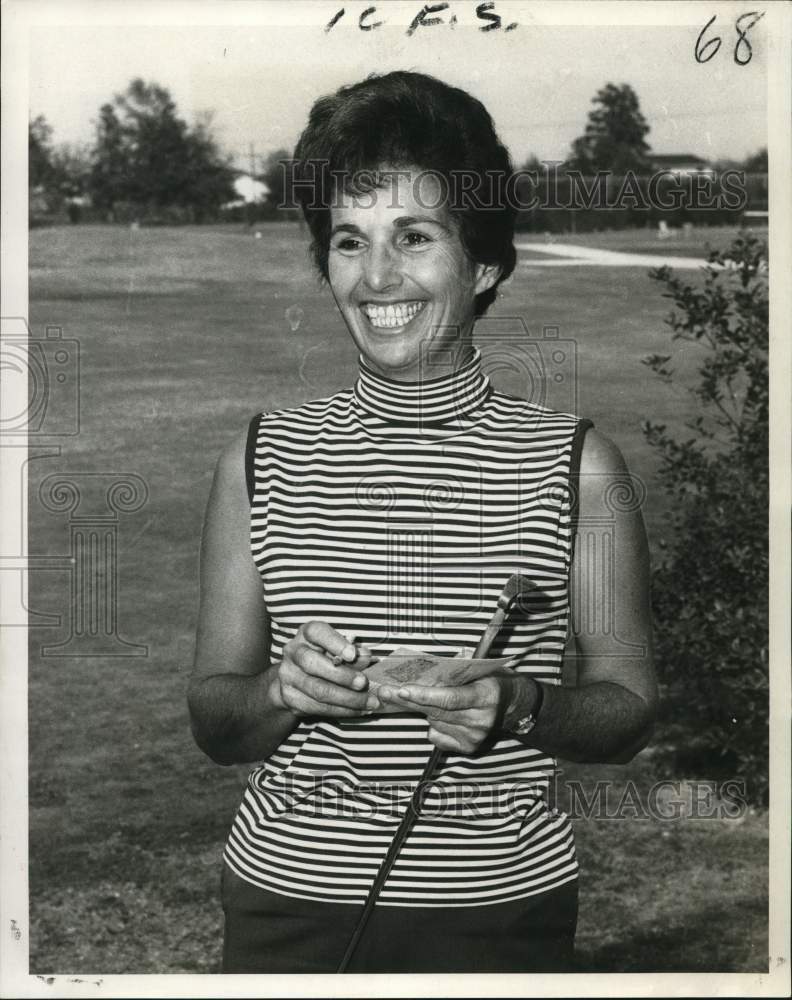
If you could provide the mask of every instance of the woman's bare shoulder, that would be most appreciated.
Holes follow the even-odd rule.
[[[628,474],[627,465],[620,449],[611,439],[596,428],[591,427],[586,432],[583,442],[580,461],[580,471],[582,476],[589,475],[623,475]]]
[[[234,432],[220,452],[216,462],[210,502],[226,504],[231,498],[238,500],[244,510],[247,510],[246,456],[248,444],[249,426]]]
[[[244,460],[245,453],[246,453],[249,429],[246,427],[242,430],[237,430],[228,440],[221,450],[218,459],[218,467],[235,466],[240,459]]]

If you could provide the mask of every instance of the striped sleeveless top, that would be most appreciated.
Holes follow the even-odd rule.
[[[467,365],[450,375],[420,383],[398,383],[378,375],[362,362],[355,387],[297,407],[264,414],[251,425],[249,472],[252,497],[250,539],[271,623],[273,663],[302,624],[321,619],[382,655],[402,646],[449,655],[475,647],[509,575],[520,570],[538,585],[507,620],[490,655],[520,656],[516,669],[549,684],[559,684],[569,616],[568,581],[572,550],[573,492],[568,488],[589,422],[493,390],[476,351]],[[432,749],[424,716],[401,712],[350,719],[303,718],[270,758],[253,768],[226,845],[225,860],[238,875],[265,890],[312,900],[363,903]],[[404,906],[497,904],[548,891],[576,878],[577,866],[569,817],[550,809],[545,798],[556,766],[553,757],[504,735],[473,756],[450,754],[424,794],[422,811],[382,891],[378,905]]]

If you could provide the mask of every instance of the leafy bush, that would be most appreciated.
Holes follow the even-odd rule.
[[[725,252],[710,251],[703,287],[687,285],[666,266],[649,272],[677,307],[667,319],[675,340],[698,344],[705,350],[694,391],[700,414],[686,425],[696,435],[680,442],[666,432],[666,426],[645,422],[644,435],[661,456],[660,479],[671,500],[670,541],[661,543],[663,558],[654,575],[653,597],[659,665],[666,690],[664,713],[668,736],[676,741],[679,768],[708,767],[713,777],[730,775],[745,780],[747,797],[757,803],[767,802],[768,712],[768,301],[766,244],[744,229]],[[652,355],[643,362],[668,383],[676,382],[669,355]]]

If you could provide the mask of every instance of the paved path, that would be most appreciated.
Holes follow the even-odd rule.
[[[520,265],[534,267],[576,266],[659,267],[665,265],[680,269],[698,269],[707,265],[706,259],[672,255],[618,252],[585,246],[551,242],[515,243],[516,250],[528,250],[547,255],[553,255],[553,259],[532,258],[520,260]]]

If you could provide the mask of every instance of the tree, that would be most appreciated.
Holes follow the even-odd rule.
[[[128,146],[129,140],[113,105],[108,102],[101,107],[96,128],[96,138],[93,154],[93,163],[89,177],[89,187],[93,203],[99,209],[110,213],[117,202],[129,200],[129,177],[131,169],[131,158]]]
[[[28,142],[28,215],[30,226],[39,224],[58,210],[60,198],[57,182],[57,170],[53,162],[52,129],[43,115],[39,115],[29,123]]]
[[[163,209],[182,208],[190,215],[202,218],[233,196],[233,174],[229,163],[222,157],[205,118],[192,130],[178,114],[176,105],[167,89],[137,78],[130,83],[126,91],[100,109],[91,179],[92,194],[95,204],[108,210],[120,202],[130,203],[138,213],[161,218]]]
[[[668,689],[668,717],[681,727],[686,754],[678,759],[683,771],[697,764],[707,768],[709,777],[727,776],[745,779],[748,799],[761,803],[767,800],[768,708],[768,316],[767,247],[749,231],[743,230],[726,252],[711,252],[702,290],[684,283],[666,266],[650,273],[678,308],[668,319],[674,338],[707,348],[694,392],[700,412],[687,426],[696,436],[680,442],[667,433],[665,426],[646,422],[643,433],[661,456],[660,479],[671,500],[672,539],[655,574],[653,591],[658,657]],[[653,355],[645,363],[668,383],[675,381],[670,355]]]
[[[125,94],[116,97],[116,104],[121,112],[129,157],[129,197],[133,202],[159,207],[184,204],[191,194],[184,186],[186,164],[188,156],[187,125],[176,113],[176,106],[167,90],[154,83],[148,84],[139,78],[131,82]]]
[[[52,160],[52,129],[43,115],[38,115],[33,121],[29,122],[28,167],[29,184],[32,188],[49,186],[53,181],[55,172]]]
[[[544,165],[534,153],[530,153],[520,168],[522,171],[531,172],[535,172],[539,175],[541,175],[544,169]]]
[[[584,135],[574,140],[568,165],[585,173],[595,173],[601,170],[610,170],[618,175],[629,171],[642,172],[650,168],[647,156],[650,147],[644,140],[650,129],[640,110],[638,96],[629,84],[616,85],[609,83],[591,99],[596,108],[590,112]]]
[[[745,160],[742,165],[742,169],[747,173],[768,173],[768,152],[767,147],[762,147],[760,150]]]
[[[53,150],[52,161],[60,191],[67,197],[74,197],[84,195],[88,190],[91,171],[92,154],[90,148],[84,144],[61,143]]]
[[[284,147],[271,153],[267,156],[261,178],[268,188],[267,203],[270,213],[277,213],[279,206],[287,205],[287,187],[292,161],[292,154]]]

